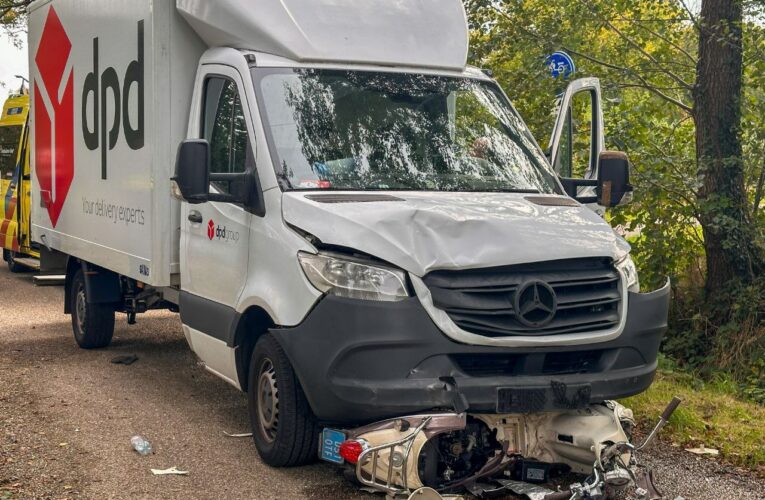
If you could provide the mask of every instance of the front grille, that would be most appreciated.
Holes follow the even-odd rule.
[[[454,363],[466,374],[473,377],[504,376],[509,376],[517,374],[525,368],[526,354],[455,354],[451,356]]]
[[[572,374],[595,373],[602,371],[603,367],[603,359],[611,350],[588,350],[582,351],[519,353],[463,353],[451,354],[450,358],[462,372],[472,377],[510,376],[522,374],[531,376],[546,375],[567,375]]]
[[[598,371],[599,365],[601,359],[602,351],[574,351],[572,352],[550,353],[545,356],[543,367],[543,373],[559,375],[568,374],[593,373]]]
[[[619,306],[621,298],[618,272],[609,258],[587,258],[544,262],[511,266],[470,270],[447,270],[430,272],[423,280],[431,292],[434,306],[446,312],[455,324],[466,331],[488,337],[550,335],[607,330],[619,325]],[[552,312],[538,311],[520,315],[515,311],[516,293],[521,291],[523,301],[534,295],[532,286],[549,295],[549,288],[554,293],[556,305]]]

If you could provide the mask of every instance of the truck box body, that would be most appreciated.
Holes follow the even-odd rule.
[[[461,71],[465,68],[468,51],[468,35],[464,8],[459,1],[427,0],[395,2],[388,0],[259,0],[250,1],[230,0],[177,0],[178,9],[204,40],[212,47],[231,47],[257,51],[280,56],[294,61],[320,63],[356,63],[374,65],[440,68]]]
[[[45,0],[31,5],[29,16],[29,42],[33,119],[32,135],[35,172],[33,179],[33,238],[46,246],[141,281],[158,286],[169,285],[179,266],[179,202],[169,194],[178,143],[185,137],[196,66],[206,46],[177,12],[174,2],[143,0]]]
[[[42,210],[33,210],[33,238],[43,245],[154,286],[178,285],[179,261],[179,204],[169,193],[177,146],[186,135],[195,70],[205,48],[225,46],[264,52],[302,62],[358,63],[463,70],[468,48],[464,11],[459,2],[421,1],[408,4],[378,0],[360,3],[349,0],[262,0],[258,2],[182,0],[40,0],[30,6],[29,41],[33,118],[33,195]]]

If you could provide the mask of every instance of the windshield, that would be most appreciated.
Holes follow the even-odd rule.
[[[13,174],[17,163],[18,149],[20,141],[22,129],[21,125],[15,126],[0,126],[0,178],[10,178]]]
[[[522,120],[493,83],[472,79],[411,74],[307,69],[254,69],[253,73],[274,164],[283,189],[469,191],[532,192],[555,193],[559,190],[554,175]]]

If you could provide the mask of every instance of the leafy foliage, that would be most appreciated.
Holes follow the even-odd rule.
[[[12,40],[17,43],[19,42],[17,35],[26,28],[26,9],[33,0],[0,0],[0,26],[10,35]]]
[[[647,391],[622,402],[633,409],[644,429],[655,425],[655,419],[674,395],[684,400],[660,435],[669,440],[674,446],[695,447],[702,445],[720,450],[722,457],[728,462],[736,465],[749,467],[765,474],[765,449],[762,445],[765,440],[765,410],[763,406],[737,398],[739,390],[737,382],[727,375],[719,373],[705,380],[694,373],[689,373],[680,369],[669,360],[660,358],[660,369],[654,384]]]
[[[668,275],[673,282],[674,300],[670,332],[665,350],[691,366],[714,366],[731,371],[755,393],[765,389],[761,366],[756,363],[765,350],[765,330],[761,324],[765,284],[752,272],[726,276],[726,285],[704,292],[706,275],[705,232],[720,231],[730,236],[723,250],[731,255],[745,254],[746,246],[758,251],[765,221],[762,205],[765,182],[765,32],[762,2],[748,2],[743,30],[744,72],[740,137],[743,155],[729,159],[732,165],[742,164],[745,207],[742,218],[730,217],[732,199],[725,196],[701,196],[704,177],[697,159],[694,91],[698,87],[697,74],[701,20],[682,0],[467,0],[472,36],[472,63],[492,70],[537,137],[548,137],[552,126],[555,95],[564,90],[566,81],[552,79],[543,61],[555,50],[565,50],[577,60],[577,77],[599,76],[605,93],[606,148],[627,151],[632,159],[636,199],[631,206],[611,211],[610,221],[627,229],[645,290],[663,286]],[[732,41],[732,30],[721,30],[717,41]]]

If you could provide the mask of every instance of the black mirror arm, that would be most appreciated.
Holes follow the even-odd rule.
[[[598,187],[598,181],[594,179],[584,179],[560,177],[560,180],[567,195],[584,204],[595,203],[598,201],[597,196],[578,196],[578,187]]]
[[[234,183],[243,182],[247,185],[246,192],[248,193],[246,197],[243,197],[230,194],[218,193],[209,193],[207,196],[207,201],[227,203],[239,203],[248,204],[253,189],[250,182],[254,174],[251,172],[246,172],[242,173],[210,173],[209,178],[211,182],[223,182]]]
[[[217,193],[209,193],[206,197],[205,202],[235,203],[240,203],[242,201],[235,196],[229,194]]]
[[[212,173],[212,171],[209,175],[209,180],[212,182],[234,182],[239,181],[247,174],[237,173]]]

